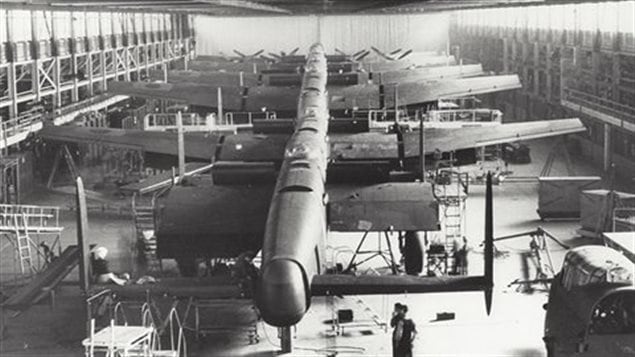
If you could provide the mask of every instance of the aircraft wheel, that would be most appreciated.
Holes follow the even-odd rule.
[[[179,257],[175,259],[181,276],[186,277],[196,277],[198,273],[198,265],[194,258],[184,257]]]
[[[403,253],[404,257],[406,274],[411,275],[418,275],[422,272],[423,268],[423,251],[416,231],[407,231],[405,235],[405,248]]]

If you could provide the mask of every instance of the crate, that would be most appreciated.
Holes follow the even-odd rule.
[[[630,207],[635,208],[635,194],[626,193],[615,191],[611,192],[607,190],[587,190],[581,192],[580,199],[580,221],[582,229],[591,232],[606,232],[612,230],[612,216],[615,208]]]
[[[89,52],[95,52],[100,50],[100,42],[98,36],[87,37],[87,48]]]
[[[101,37],[101,48],[104,50],[113,48],[113,44],[112,35],[103,35],[105,36]]]
[[[2,42],[4,43],[0,43],[0,63],[7,63],[9,60],[8,47],[6,42]]]
[[[79,38],[75,38],[71,39],[73,53],[85,53],[87,47],[86,42],[86,38],[84,37],[77,37]]]
[[[114,48],[119,48],[123,46],[123,38],[121,34],[115,34],[112,38],[112,44]]]
[[[29,43],[25,41],[20,41],[11,44],[12,51],[11,56],[15,62],[22,62],[27,61],[31,59],[31,52],[29,47]]]
[[[55,40],[55,46],[54,51],[56,56],[66,56],[70,54],[69,46],[69,42],[67,38],[63,38]]]
[[[539,177],[538,200],[538,213],[541,219],[567,219],[580,217],[580,198],[581,192],[585,190],[598,189],[601,187],[601,178],[596,176],[581,176],[577,177]]]
[[[49,40],[41,40],[36,43],[36,45],[35,49],[37,58],[46,58],[51,57],[52,53],[51,48],[51,44]]]

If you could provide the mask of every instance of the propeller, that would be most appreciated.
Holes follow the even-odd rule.
[[[393,58],[387,55],[386,54],[375,47],[373,46],[371,46],[371,49],[375,52],[380,56],[385,59],[390,61],[394,60]]]
[[[397,49],[391,52],[389,52],[389,55],[393,56],[402,51],[402,49],[400,48]]]
[[[250,56],[251,57],[256,57],[260,55],[264,52],[264,49],[260,49]]]
[[[235,49],[232,51],[237,54],[239,57],[243,58],[247,57],[246,55],[239,51]]]
[[[335,52],[343,56],[348,56],[348,54],[347,54],[343,51],[337,48],[333,49],[335,50]],[[360,52],[364,52],[362,51],[364,50],[360,51]],[[353,56],[355,56],[354,54]]]
[[[270,52],[268,52],[268,55],[278,60],[280,60],[282,57],[278,54]]]
[[[293,56],[294,55],[299,51],[299,47],[296,47],[296,48],[292,50],[289,54],[289,56]]]

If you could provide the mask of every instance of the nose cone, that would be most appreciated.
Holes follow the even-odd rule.
[[[271,325],[280,327],[293,325],[300,321],[307,309],[307,303],[305,286],[302,272],[297,263],[289,260],[274,260],[265,266],[262,276],[259,300],[259,307],[265,322]]]

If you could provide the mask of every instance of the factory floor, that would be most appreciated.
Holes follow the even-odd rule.
[[[343,334],[336,336],[330,323],[335,310],[351,308],[356,321],[369,321],[374,313],[380,320],[389,321],[393,303],[400,302],[409,305],[409,316],[417,326],[418,336],[414,343],[414,355],[419,356],[546,356],[542,342],[543,308],[547,295],[543,287],[538,285],[530,292],[510,283],[517,279],[534,278],[535,270],[531,261],[524,261],[523,254],[529,250],[529,237],[496,243],[498,253],[495,263],[495,284],[492,313],[486,316],[483,293],[440,293],[420,295],[371,296],[335,298],[314,298],[306,316],[294,329],[294,356],[323,356],[337,352],[339,356],[391,356],[391,331],[370,322],[361,327],[346,329]],[[76,284],[77,274],[73,271],[58,290],[55,309],[44,302],[18,314],[2,310],[5,327],[0,343],[0,356],[83,356],[81,340],[86,337],[83,299]],[[541,222],[537,214],[537,181],[511,180],[494,188],[495,237],[532,230],[541,226],[571,246],[591,243],[588,239],[578,238],[575,231],[578,227],[578,221],[557,221]],[[258,322],[259,343],[251,344],[245,332],[233,332],[208,336],[197,341],[188,333],[188,356],[276,356],[279,349],[276,329]],[[131,217],[89,215],[91,241],[108,247],[112,271],[140,273],[131,252],[135,239]],[[483,258],[479,244],[483,237],[484,185],[471,185],[467,204],[467,237],[470,245],[469,270],[471,274],[481,274]],[[531,143],[532,164],[510,165],[509,170],[514,171],[514,176],[536,176],[540,171],[554,143],[544,140]],[[355,248],[362,234],[331,233],[329,246]],[[75,243],[74,212],[65,212],[60,223],[66,227],[61,238],[62,246]],[[250,312],[243,309],[225,309],[222,315],[228,325],[234,325]],[[552,242],[548,242],[556,271],[560,267],[566,250]],[[597,170],[574,158],[575,175],[597,175]],[[72,199],[54,195],[40,195],[29,204],[48,204]],[[557,157],[551,172],[552,176],[567,176],[561,157]],[[453,320],[437,321],[437,313],[450,312],[456,314]],[[3,253],[2,270],[10,269],[10,263]],[[332,260],[346,262],[350,255],[343,253]],[[373,239],[368,239],[368,248],[377,242]],[[376,258],[369,266],[380,262]]]

